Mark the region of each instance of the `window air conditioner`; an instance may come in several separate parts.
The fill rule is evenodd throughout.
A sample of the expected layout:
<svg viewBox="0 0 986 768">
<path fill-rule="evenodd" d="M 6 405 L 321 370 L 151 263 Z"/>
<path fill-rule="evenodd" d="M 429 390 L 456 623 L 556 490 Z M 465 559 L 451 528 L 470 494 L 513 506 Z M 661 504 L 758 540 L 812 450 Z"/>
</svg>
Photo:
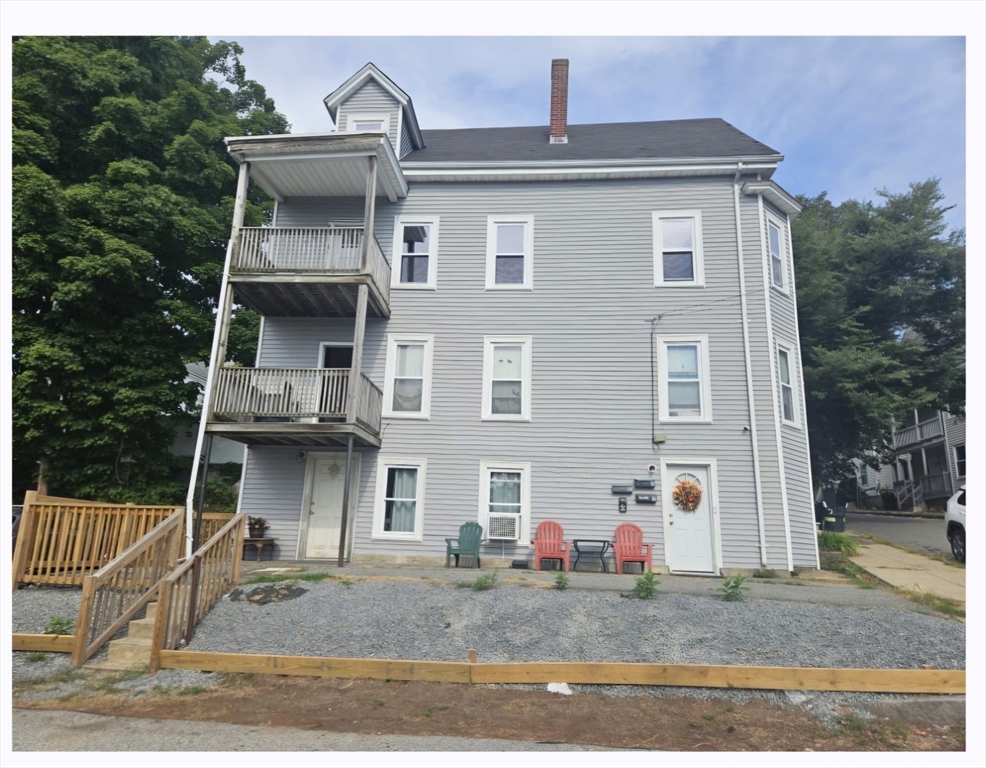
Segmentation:
<svg viewBox="0 0 986 768">
<path fill-rule="evenodd" d="M 520 515 L 512 514 L 490 514 L 488 517 L 488 525 L 487 538 L 491 539 L 508 540 L 518 540 L 519 536 L 520 520 Z"/>
</svg>

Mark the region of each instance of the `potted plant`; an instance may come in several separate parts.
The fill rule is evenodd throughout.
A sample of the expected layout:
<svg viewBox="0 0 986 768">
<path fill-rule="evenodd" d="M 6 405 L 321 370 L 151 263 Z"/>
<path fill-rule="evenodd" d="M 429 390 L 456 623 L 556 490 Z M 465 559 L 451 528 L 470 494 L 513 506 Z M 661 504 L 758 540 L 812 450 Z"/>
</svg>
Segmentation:
<svg viewBox="0 0 986 768">
<path fill-rule="evenodd" d="M 263 538 L 270 525 L 266 519 L 259 517 L 249 516 L 248 520 L 249 538 Z"/>
</svg>

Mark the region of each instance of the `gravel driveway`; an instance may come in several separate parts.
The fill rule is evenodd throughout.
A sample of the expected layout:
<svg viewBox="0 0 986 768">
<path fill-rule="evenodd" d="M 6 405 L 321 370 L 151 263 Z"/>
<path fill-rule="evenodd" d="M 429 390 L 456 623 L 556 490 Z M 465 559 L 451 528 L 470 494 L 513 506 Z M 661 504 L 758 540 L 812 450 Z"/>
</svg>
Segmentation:
<svg viewBox="0 0 986 768">
<path fill-rule="evenodd" d="M 480 662 L 539 661 L 589 661 L 881 668 L 965 668 L 964 624 L 913 612 L 865 606 L 851 607 L 754 599 L 728 604 L 717 597 L 661 593 L 651 601 L 624 599 L 616 592 L 497 587 L 481 594 L 449 584 L 367 581 L 345 584 L 331 581 L 299 584 L 308 591 L 294 599 L 262 605 L 224 597 L 200 623 L 190 646 L 192 650 L 322 656 L 465 661 L 470 648 L 476 648 Z"/>
</svg>

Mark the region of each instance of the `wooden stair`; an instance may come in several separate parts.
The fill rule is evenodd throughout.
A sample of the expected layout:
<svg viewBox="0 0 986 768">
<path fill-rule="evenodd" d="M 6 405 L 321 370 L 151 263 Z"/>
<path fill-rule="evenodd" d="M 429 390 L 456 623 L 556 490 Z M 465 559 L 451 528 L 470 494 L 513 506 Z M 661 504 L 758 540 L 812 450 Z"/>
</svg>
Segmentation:
<svg viewBox="0 0 986 768">
<path fill-rule="evenodd" d="M 147 604 L 145 618 L 130 620 L 126 637 L 110 641 L 108 645 L 108 655 L 105 660 L 95 661 L 85 665 L 85 669 L 99 671 L 123 671 L 139 666 L 147 666 L 150 662 L 152 642 L 156 617 L 157 601 Z"/>
</svg>

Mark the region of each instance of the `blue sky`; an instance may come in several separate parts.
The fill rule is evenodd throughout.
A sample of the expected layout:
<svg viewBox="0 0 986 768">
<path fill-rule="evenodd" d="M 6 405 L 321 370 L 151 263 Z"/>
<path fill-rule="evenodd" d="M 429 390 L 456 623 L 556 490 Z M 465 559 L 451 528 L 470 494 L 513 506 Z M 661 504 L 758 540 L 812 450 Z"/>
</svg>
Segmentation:
<svg viewBox="0 0 986 768">
<path fill-rule="evenodd" d="M 947 215 L 950 228 L 965 226 L 965 91 L 966 45 L 963 37 L 583 37 L 266 37 L 223 35 L 242 44 L 248 76 L 263 84 L 296 133 L 329 130 L 332 125 L 321 99 L 371 60 L 411 96 L 422 128 L 547 125 L 550 63 L 555 56 L 570 59 L 569 123 L 582 123 L 720 117 L 786 156 L 774 179 L 792 193 L 814 195 L 827 190 L 830 200 L 874 199 L 876 188 L 905 192 L 909 183 L 939 177 L 947 204 L 957 206 Z"/>
</svg>

